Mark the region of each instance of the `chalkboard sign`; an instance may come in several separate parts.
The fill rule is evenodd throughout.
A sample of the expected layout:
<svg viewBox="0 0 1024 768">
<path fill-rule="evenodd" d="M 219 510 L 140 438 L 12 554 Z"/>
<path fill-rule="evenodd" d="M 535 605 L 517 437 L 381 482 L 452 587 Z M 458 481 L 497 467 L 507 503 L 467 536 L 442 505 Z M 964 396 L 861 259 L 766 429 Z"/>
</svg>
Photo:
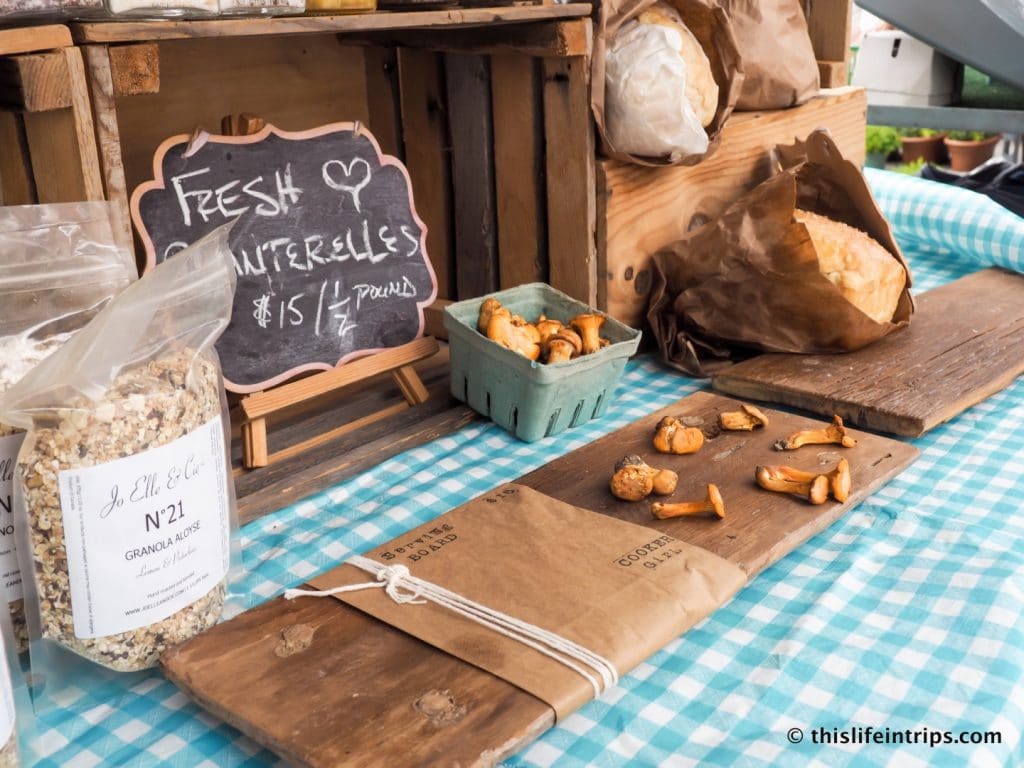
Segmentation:
<svg viewBox="0 0 1024 768">
<path fill-rule="evenodd" d="M 308 370 L 329 369 L 353 358 L 406 343 L 423 334 L 423 308 L 436 297 L 436 280 L 425 250 L 426 227 L 415 213 L 407 171 L 396 158 L 382 155 L 373 136 L 356 124 L 338 123 L 303 132 L 286 132 L 269 125 L 253 136 L 185 135 L 170 138 L 158 148 L 154 162 L 156 179 L 138 186 L 131 199 L 132 216 L 146 250 L 148 268 L 173 255 L 218 226 L 236 220 L 229 239 L 238 281 L 231 322 L 217 346 L 228 390 L 245 393 L 261 390 Z"/>
</svg>

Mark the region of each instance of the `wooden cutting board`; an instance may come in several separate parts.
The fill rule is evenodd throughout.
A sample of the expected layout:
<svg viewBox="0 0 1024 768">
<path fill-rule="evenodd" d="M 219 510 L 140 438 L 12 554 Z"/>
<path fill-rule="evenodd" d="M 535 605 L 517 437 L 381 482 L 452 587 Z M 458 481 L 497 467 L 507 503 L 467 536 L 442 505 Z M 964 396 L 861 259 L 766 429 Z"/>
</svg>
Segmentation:
<svg viewBox="0 0 1024 768">
<path fill-rule="evenodd" d="M 371 767 L 489 766 L 520 749 L 554 724 L 553 712 L 546 704 L 517 688 L 334 600 L 285 600 L 279 597 L 230 620 L 165 654 L 162 663 L 167 676 L 206 709 L 297 765 Z M 750 578 L 824 528 L 912 462 L 919 453 L 913 446 L 876 435 L 857 433 L 859 443 L 853 450 L 824 445 L 781 454 L 770 449 L 773 441 L 800 429 L 821 427 L 821 421 L 768 410 L 772 424 L 762 431 L 717 433 L 717 412 L 736 409 L 738 402 L 710 393 L 697 393 L 522 477 L 519 482 L 576 505 L 654 528 L 710 550 L 742 567 Z M 702 499 L 708 481 L 718 485 L 726 502 L 727 519 L 653 520 L 645 503 L 618 502 L 607 490 L 614 463 L 626 453 L 639 453 L 655 466 L 677 469 L 681 479 L 673 500 Z M 849 502 L 812 506 L 797 498 L 763 491 L 753 484 L 754 466 L 763 463 L 785 463 L 805 469 L 834 466 L 841 452 L 851 463 L 855 487 Z M 655 423 L 670 413 L 713 435 L 695 456 L 661 456 L 650 445 Z"/>
<path fill-rule="evenodd" d="M 821 415 L 839 414 L 850 424 L 897 435 L 918 436 L 1008 386 L 1024 369 L 1024 276 L 998 269 L 986 269 L 920 295 L 909 327 L 856 352 L 839 355 L 765 354 L 728 368 L 714 377 L 713 388 L 735 396 L 788 405 Z"/>
</svg>

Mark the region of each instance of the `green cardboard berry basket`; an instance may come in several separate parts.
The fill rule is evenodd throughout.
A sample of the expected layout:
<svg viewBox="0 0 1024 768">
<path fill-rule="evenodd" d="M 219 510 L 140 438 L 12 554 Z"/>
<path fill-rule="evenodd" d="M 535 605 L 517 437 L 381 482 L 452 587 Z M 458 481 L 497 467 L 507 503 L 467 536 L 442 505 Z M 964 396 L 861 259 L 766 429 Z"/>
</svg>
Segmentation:
<svg viewBox="0 0 1024 768">
<path fill-rule="evenodd" d="M 641 333 L 543 283 L 533 283 L 449 305 L 444 312 L 443 323 L 449 334 L 452 395 L 524 441 L 533 442 L 602 416 L 611 401 L 627 360 L 638 349 Z M 476 330 L 481 303 L 492 296 L 513 312 L 533 322 L 542 314 L 565 323 L 577 314 L 596 313 L 607 317 L 600 334 L 613 343 L 596 352 L 568 361 L 549 365 L 535 362 L 492 341 Z"/>
</svg>

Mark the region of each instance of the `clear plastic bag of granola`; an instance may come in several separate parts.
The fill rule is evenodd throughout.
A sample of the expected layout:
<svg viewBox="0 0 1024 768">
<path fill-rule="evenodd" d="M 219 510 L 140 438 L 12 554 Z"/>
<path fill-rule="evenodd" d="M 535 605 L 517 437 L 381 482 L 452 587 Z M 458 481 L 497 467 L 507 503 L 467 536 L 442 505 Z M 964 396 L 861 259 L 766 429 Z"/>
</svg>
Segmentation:
<svg viewBox="0 0 1024 768">
<path fill-rule="evenodd" d="M 36 731 L 34 714 L 19 655 L 15 648 L 15 640 L 11 618 L 7 613 L 0 611 L 0 768 L 16 768 L 35 764 L 37 755 L 35 748 Z"/>
<path fill-rule="evenodd" d="M 138 277 L 126 230 L 120 226 L 116 206 L 102 202 L 75 203 L 0 207 L 0 392 L 0 397 L 31 369 L 89 321 L 106 302 Z M 0 423 L 0 574 L 12 616 L 17 651 L 28 650 L 28 633 L 24 614 L 21 582 L 12 530 L 13 516 L 13 462 L 22 441 L 22 430 Z"/>
<path fill-rule="evenodd" d="M 241 572 L 237 517 L 230 467 L 230 430 L 223 381 L 214 345 L 230 319 L 236 277 L 224 227 L 217 230 L 146 274 L 105 306 L 86 327 L 23 378 L 0 403 L 0 420 L 28 429 L 15 469 L 15 517 L 19 559 L 25 579 L 26 610 L 30 631 L 33 692 L 38 710 L 61 685 L 84 685 L 103 669 L 127 673 L 155 667 L 162 652 L 219 622 Z"/>
</svg>

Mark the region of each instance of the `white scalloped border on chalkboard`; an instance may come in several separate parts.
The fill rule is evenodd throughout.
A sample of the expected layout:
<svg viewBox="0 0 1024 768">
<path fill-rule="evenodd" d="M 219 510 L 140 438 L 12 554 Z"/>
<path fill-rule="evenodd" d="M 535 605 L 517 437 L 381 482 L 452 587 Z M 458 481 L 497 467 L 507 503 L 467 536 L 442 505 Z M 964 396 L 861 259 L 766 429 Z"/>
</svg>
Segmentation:
<svg viewBox="0 0 1024 768">
<path fill-rule="evenodd" d="M 415 338 L 423 337 L 425 327 L 424 309 L 437 299 L 437 278 L 426 247 L 427 226 L 419 216 L 412 195 L 412 185 L 407 168 L 398 158 L 382 152 L 375 137 L 357 121 L 332 123 L 302 131 L 286 131 L 268 123 L 257 133 L 241 136 L 213 134 L 201 129 L 192 134 L 178 134 L 163 141 L 154 153 L 153 164 L 153 179 L 142 183 L 133 192 L 130 199 L 131 219 L 144 247 L 146 257 L 143 274 L 156 266 L 155 246 L 142 222 L 139 208 L 141 199 L 148 191 L 166 188 L 162 170 L 164 156 L 176 146 L 184 146 L 186 153 L 194 152 L 208 142 L 239 145 L 258 143 L 272 134 L 284 139 L 300 141 L 338 132 L 349 131 L 368 139 L 376 152 L 381 164 L 395 166 L 404 177 L 411 215 L 421 229 L 420 248 L 432 285 L 430 295 L 423 302 L 416 302 L 419 312 L 419 329 Z M 386 351 L 387 347 L 351 351 L 333 364 L 322 362 L 309 363 L 294 367 L 262 382 L 248 385 L 238 385 L 225 378 L 225 388 L 233 393 L 246 394 L 262 391 L 283 383 L 305 372 L 331 370 L 349 361 Z"/>
</svg>

